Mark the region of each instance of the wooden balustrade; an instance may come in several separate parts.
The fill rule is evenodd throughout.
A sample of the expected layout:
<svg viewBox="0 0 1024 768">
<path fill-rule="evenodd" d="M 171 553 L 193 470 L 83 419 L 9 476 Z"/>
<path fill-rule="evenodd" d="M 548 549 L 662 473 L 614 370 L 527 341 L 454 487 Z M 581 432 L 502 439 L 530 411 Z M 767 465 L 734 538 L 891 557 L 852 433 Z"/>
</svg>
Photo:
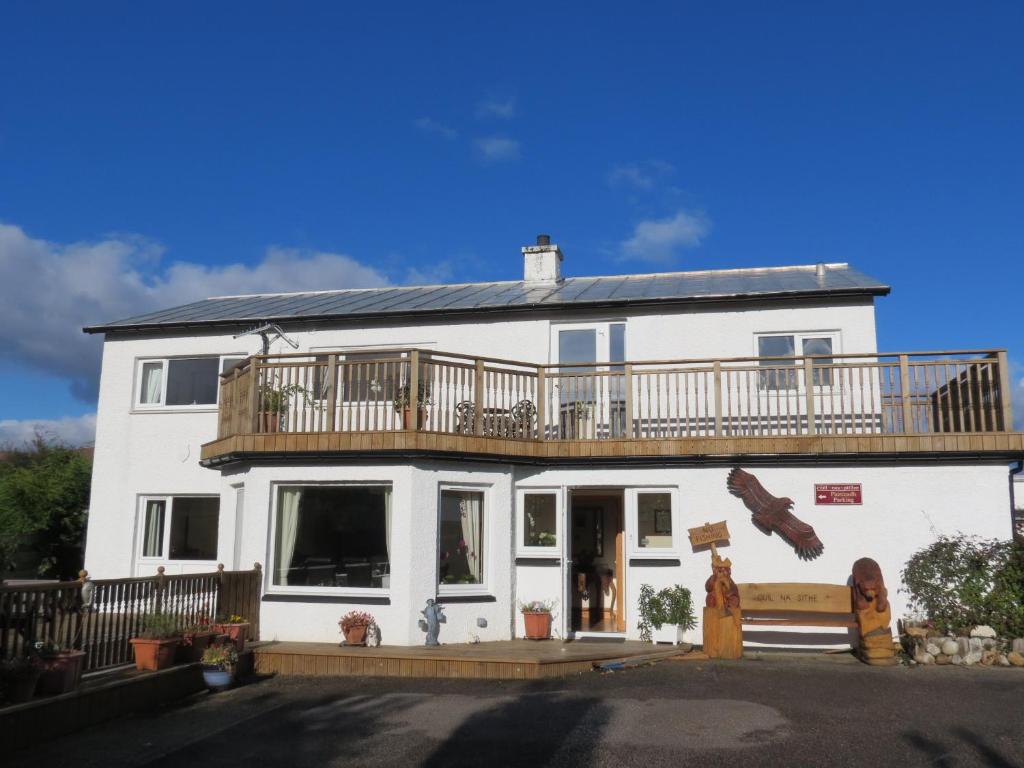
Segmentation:
<svg viewBox="0 0 1024 768">
<path fill-rule="evenodd" d="M 182 628 L 204 619 L 233 614 L 244 616 L 252 625 L 251 636 L 258 640 L 259 611 L 263 572 L 258 564 L 252 571 L 225 571 L 221 565 L 215 573 L 167 575 L 161 571 L 156 576 L 87 581 L 59 582 L 33 582 L 0 585 L 0 660 L 27 654 L 37 641 L 55 641 L 65 648 L 85 650 L 85 671 L 91 671 L 127 664 L 133 660 L 129 639 L 141 633 L 145 614 L 160 612 L 173 614 Z"/>
<path fill-rule="evenodd" d="M 1008 432 L 1012 427 L 1006 352 L 986 351 L 743 358 L 540 365 L 415 349 L 370 352 L 257 356 L 222 376 L 219 437 L 247 434 L 414 431 L 534 440 L 578 440 L 722 437 L 779 437 L 817 435 L 901 435 Z"/>
</svg>

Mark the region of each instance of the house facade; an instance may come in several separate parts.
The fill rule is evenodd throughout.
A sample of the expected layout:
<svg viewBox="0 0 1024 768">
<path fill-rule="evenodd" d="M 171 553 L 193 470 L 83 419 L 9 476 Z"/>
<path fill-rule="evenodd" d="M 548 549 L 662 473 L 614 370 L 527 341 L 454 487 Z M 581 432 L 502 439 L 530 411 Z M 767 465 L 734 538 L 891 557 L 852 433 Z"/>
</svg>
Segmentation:
<svg viewBox="0 0 1024 768">
<path fill-rule="evenodd" d="M 1011 534 L 1010 463 L 1024 457 L 1023 435 L 1012 432 L 1006 355 L 998 350 L 889 354 L 876 348 L 874 303 L 889 287 L 844 264 L 591 278 L 562 278 L 562 252 L 545 237 L 523 250 L 524 280 L 512 282 L 223 297 L 86 329 L 105 334 L 86 566 L 95 578 L 134 574 L 264 566 L 261 635 L 266 639 L 332 641 L 340 615 L 355 608 L 373 613 L 386 644 L 421 644 L 420 612 L 430 598 L 445 605 L 441 642 L 491 641 L 523 636 L 519 602 L 542 600 L 554 603 L 556 636 L 639 636 L 639 588 L 684 584 L 700 606 L 710 568 L 707 547 L 691 547 L 686 529 L 725 519 L 731 539 L 723 546 L 738 582 L 846 582 L 855 559 L 871 556 L 881 565 L 898 616 L 907 608 L 895 588 L 905 559 L 940 533 L 969 532 L 1003 539 Z M 729 493 L 726 480 L 734 466 L 755 475 L 768 493 L 793 499 L 793 514 L 811 526 L 825 547 L 819 556 L 803 560 L 782 536 L 756 528 L 743 501 Z M 750 644 L 843 645 L 847 637 L 813 632 L 749 632 Z"/>
</svg>

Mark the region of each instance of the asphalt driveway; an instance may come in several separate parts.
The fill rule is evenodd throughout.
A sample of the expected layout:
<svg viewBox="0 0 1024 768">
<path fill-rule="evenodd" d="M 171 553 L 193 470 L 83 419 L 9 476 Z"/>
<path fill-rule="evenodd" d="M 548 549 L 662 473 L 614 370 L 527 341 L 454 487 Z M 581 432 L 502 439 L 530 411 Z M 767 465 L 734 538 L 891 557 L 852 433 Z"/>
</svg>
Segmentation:
<svg viewBox="0 0 1024 768">
<path fill-rule="evenodd" d="M 537 682 L 455 681 L 278 677 L 218 695 L 201 694 L 159 714 L 126 718 L 19 753 L 0 756 L 0 762 L 13 766 L 72 765 L 76 768 L 134 766 L 286 766 L 292 768 L 331 766 L 614 766 L 745 765 L 916 766 L 1024 766 L 1024 670 L 980 668 L 869 668 L 846 657 L 799 656 L 737 662 L 664 662 L 645 668 Z"/>
</svg>

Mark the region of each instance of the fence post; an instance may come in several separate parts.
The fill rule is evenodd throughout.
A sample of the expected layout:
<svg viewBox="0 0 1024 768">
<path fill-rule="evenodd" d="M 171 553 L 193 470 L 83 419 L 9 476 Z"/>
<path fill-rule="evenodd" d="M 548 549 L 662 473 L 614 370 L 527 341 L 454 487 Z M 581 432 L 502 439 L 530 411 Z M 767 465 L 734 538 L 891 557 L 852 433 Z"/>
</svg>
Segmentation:
<svg viewBox="0 0 1024 768">
<path fill-rule="evenodd" d="M 337 364 L 337 354 L 329 354 L 326 376 L 326 389 L 323 395 L 325 399 L 325 405 L 327 412 L 326 428 L 327 432 L 335 432 L 335 408 L 337 400 L 336 394 Z"/>
<path fill-rule="evenodd" d="M 155 603 L 155 613 L 162 613 L 164 609 L 166 584 L 165 567 L 160 565 L 157 569 Z"/>
<path fill-rule="evenodd" d="M 419 430 L 419 350 L 413 349 L 410 353 L 410 372 L 408 382 L 409 389 L 407 406 L 412 426 L 404 423 L 403 427 L 415 430 Z"/>
<path fill-rule="evenodd" d="M 815 421 L 814 385 L 813 382 L 813 358 L 805 357 L 803 362 L 804 372 L 805 396 L 805 406 L 807 414 L 807 435 L 815 435 L 817 431 Z"/>
<path fill-rule="evenodd" d="M 546 369 L 542 366 L 538 366 L 537 371 L 538 428 L 538 439 L 542 440 L 546 439 L 546 416 L 547 412 L 546 375 Z"/>
<path fill-rule="evenodd" d="M 260 413 L 262 409 L 262 402 L 258 402 L 259 392 L 258 381 L 259 373 L 258 361 L 252 357 L 249 369 L 250 378 L 249 387 L 249 434 L 260 433 Z"/>
<path fill-rule="evenodd" d="M 250 622 L 252 635 L 254 640 L 260 640 L 259 624 L 260 625 L 262 578 L 262 565 L 258 562 L 254 562 L 254 575 L 251 586 L 252 586 L 249 610 L 247 618 Z"/>
<path fill-rule="evenodd" d="M 474 417 L 475 433 L 478 435 L 484 435 L 484 401 L 485 377 L 484 362 L 478 358 L 475 362 L 474 408 Z"/>
<path fill-rule="evenodd" d="M 901 401 L 903 426 L 903 434 L 910 434 L 913 430 L 913 423 L 912 408 L 910 394 L 909 357 L 905 354 L 900 354 L 899 357 Z"/>
<path fill-rule="evenodd" d="M 1002 419 L 1002 426 L 996 425 L 1001 431 L 1013 431 L 1012 400 L 1007 351 L 1003 350 L 996 353 L 999 372 L 999 400 L 1001 405 Z"/>
<path fill-rule="evenodd" d="M 633 386 L 633 371 L 632 364 L 628 363 L 623 365 L 624 377 L 623 381 L 625 390 L 624 393 L 624 436 L 631 439 L 634 435 L 633 425 L 634 419 Z"/>
<path fill-rule="evenodd" d="M 723 401 L 722 396 L 722 373 L 720 361 L 713 362 L 714 402 L 715 436 L 722 436 L 723 432 L 722 425 L 723 420 L 722 417 Z"/>
</svg>

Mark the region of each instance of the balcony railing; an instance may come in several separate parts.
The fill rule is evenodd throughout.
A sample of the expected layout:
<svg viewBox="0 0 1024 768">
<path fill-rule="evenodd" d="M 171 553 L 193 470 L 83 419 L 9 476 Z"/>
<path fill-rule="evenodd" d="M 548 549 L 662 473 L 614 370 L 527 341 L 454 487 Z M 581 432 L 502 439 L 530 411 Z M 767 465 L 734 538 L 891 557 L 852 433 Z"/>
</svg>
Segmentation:
<svg viewBox="0 0 1024 768">
<path fill-rule="evenodd" d="M 543 365 L 417 349 L 366 351 L 348 360 L 344 353 L 254 356 L 221 377 L 219 438 L 249 434 L 414 431 L 538 441 L 830 435 L 904 435 L 1007 432 L 1013 428 L 1006 351 L 979 351 L 744 358 Z"/>
</svg>

